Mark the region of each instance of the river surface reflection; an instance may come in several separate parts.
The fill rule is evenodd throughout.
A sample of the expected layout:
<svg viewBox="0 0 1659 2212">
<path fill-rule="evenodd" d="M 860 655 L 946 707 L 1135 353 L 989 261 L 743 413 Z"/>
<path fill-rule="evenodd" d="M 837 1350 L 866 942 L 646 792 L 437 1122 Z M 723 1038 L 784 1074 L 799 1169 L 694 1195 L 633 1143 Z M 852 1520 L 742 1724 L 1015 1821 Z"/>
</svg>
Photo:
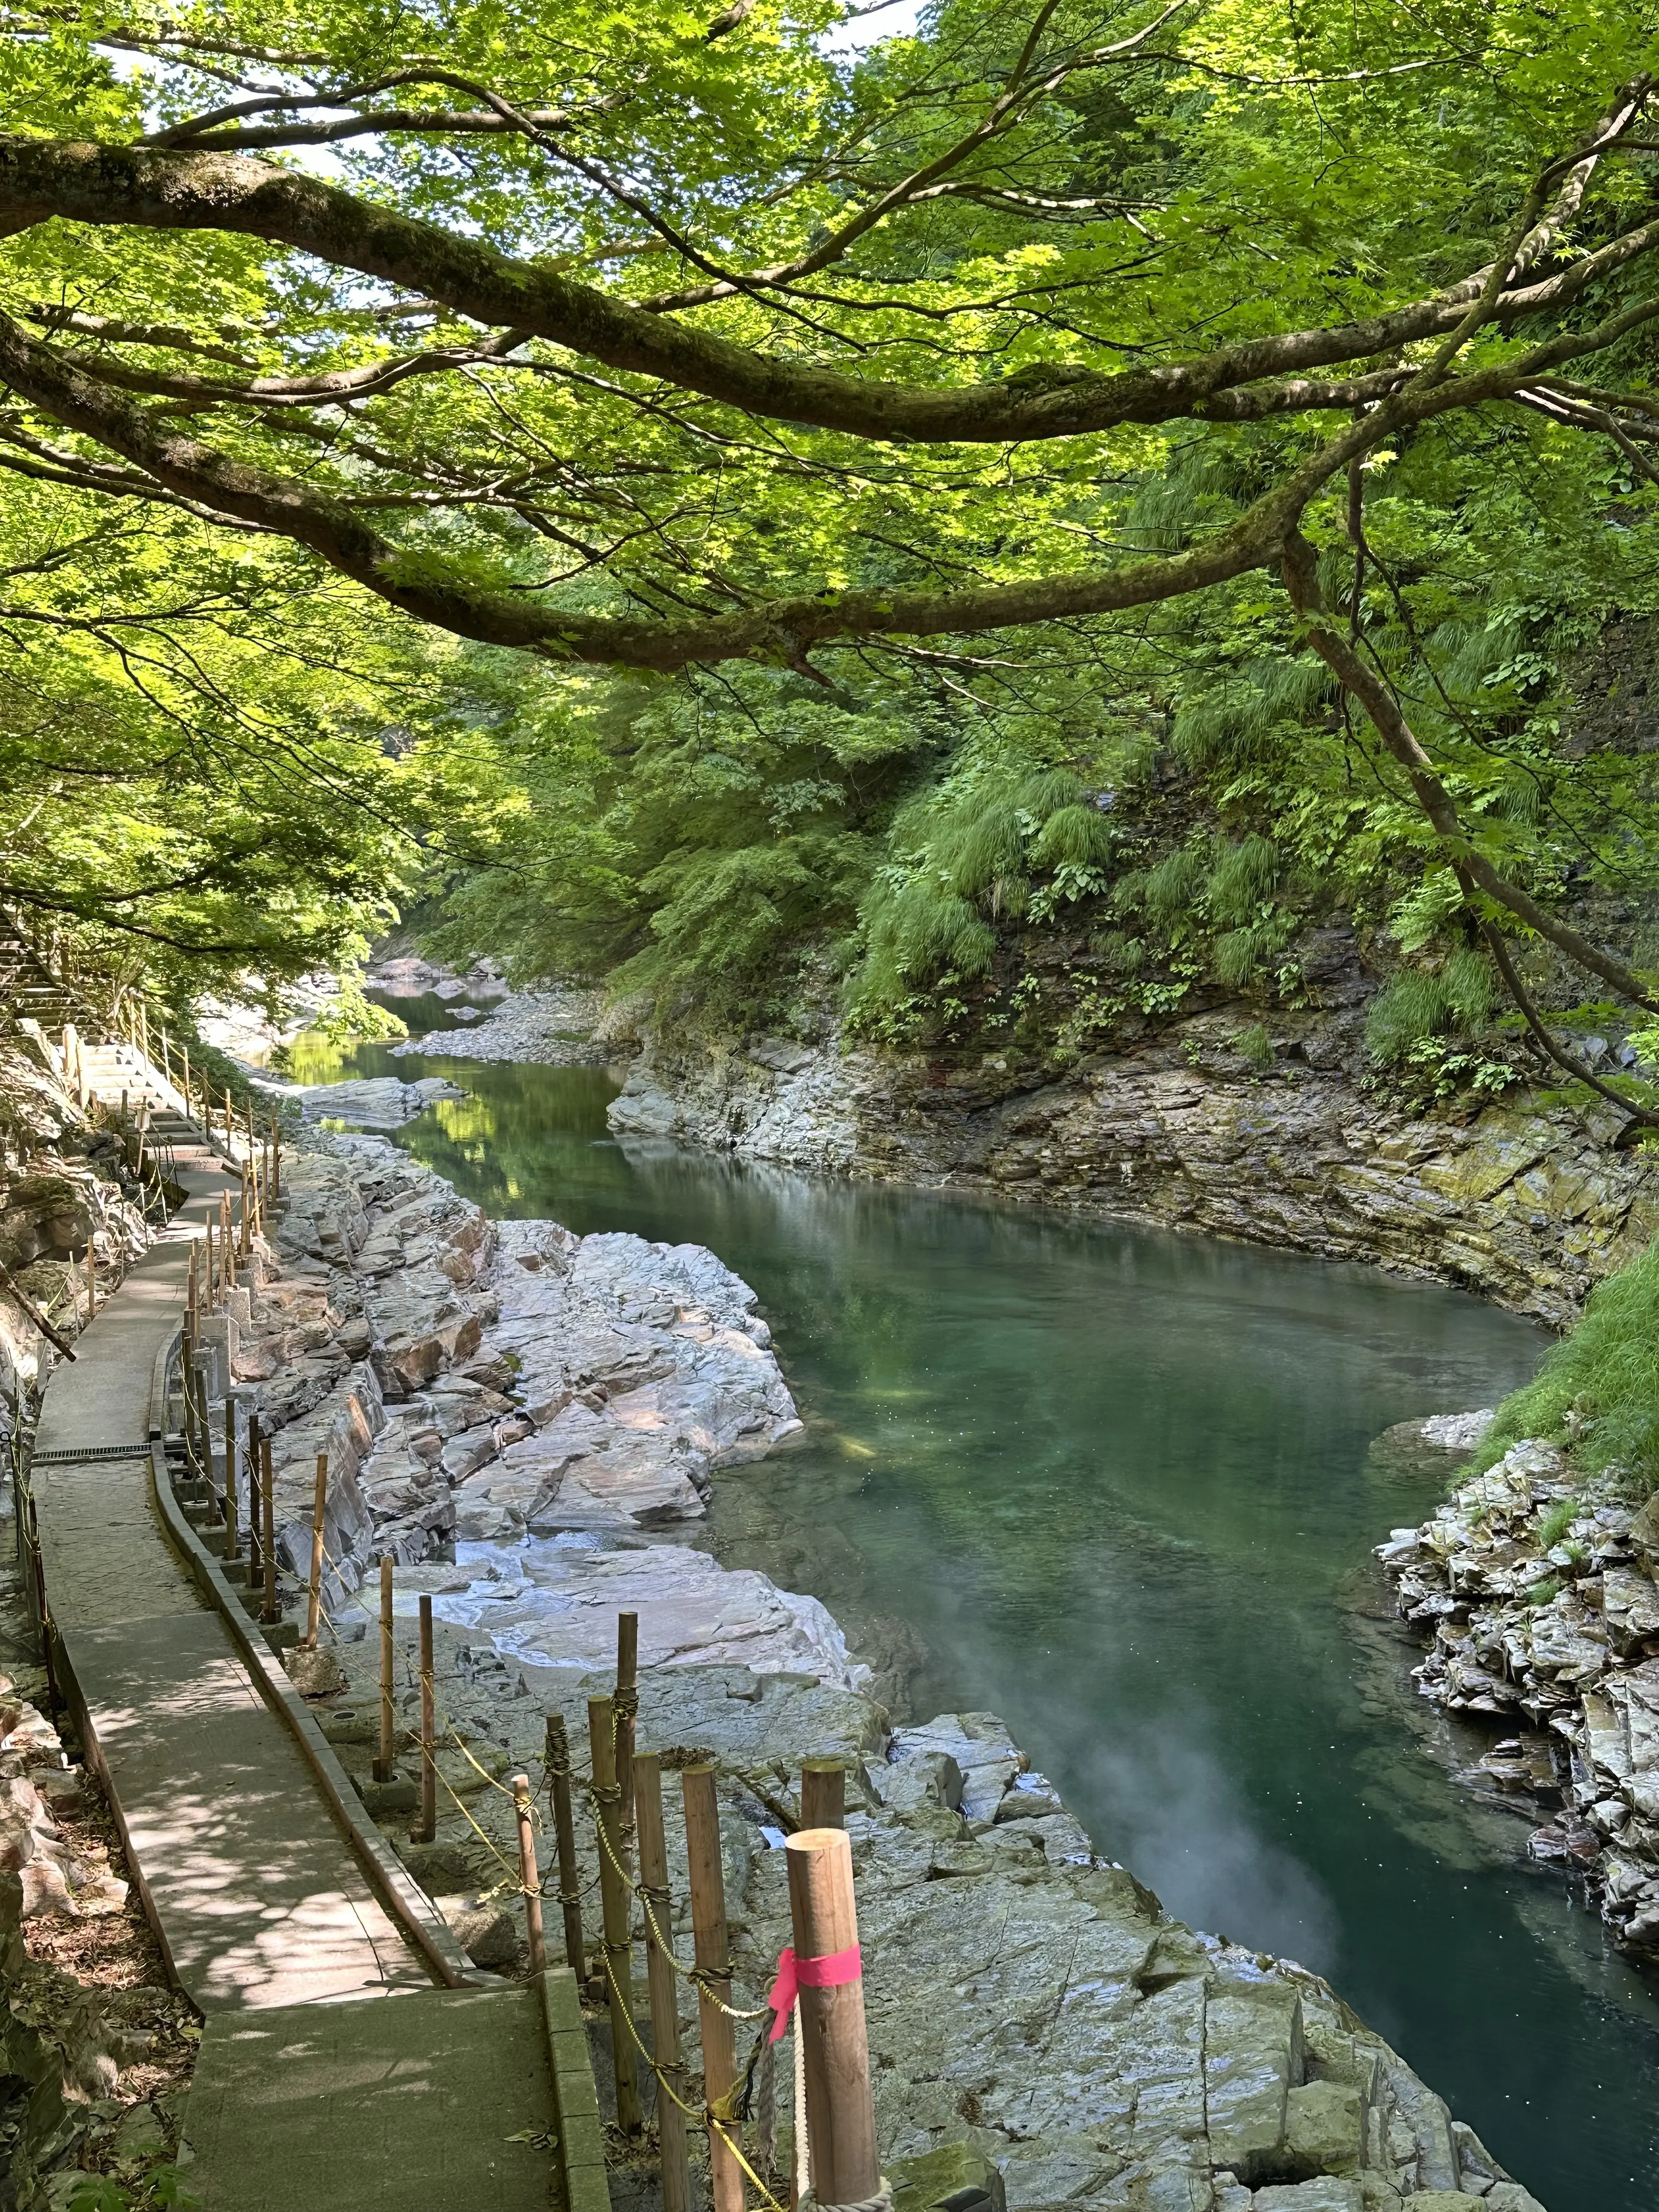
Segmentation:
<svg viewBox="0 0 1659 2212">
<path fill-rule="evenodd" d="M 604 1072 L 482 1066 L 440 1055 L 392 1060 L 381 1046 L 302 1058 L 296 1073 L 447 1073 L 473 1095 L 434 1108 L 396 1139 L 491 1212 L 708 1244 L 756 1286 L 809 1431 L 805 1449 L 720 1476 L 704 1542 L 828 1602 L 856 1644 L 908 1675 L 918 1711 L 988 1707 L 1001 1713 L 1095 1838 L 1190 1922 L 1314 1966 L 1412 2062 L 1553 2212 L 1652 2212 L 1659 2199 L 1659 2007 L 1558 1881 L 1523 1864 L 1522 1825 L 1454 1785 L 1448 1767 L 1479 1755 L 1481 1740 L 1449 1733 L 1412 1692 L 1413 1650 L 1391 1620 L 1369 1547 L 1431 1507 L 1447 1467 L 1369 1448 L 1383 1429 L 1408 1417 L 1489 1403 L 1532 1373 L 1547 1340 L 1529 1324 L 1454 1292 L 1275 1253 L 895 1189 L 816 1180 L 607 1138 Z"/>
</svg>

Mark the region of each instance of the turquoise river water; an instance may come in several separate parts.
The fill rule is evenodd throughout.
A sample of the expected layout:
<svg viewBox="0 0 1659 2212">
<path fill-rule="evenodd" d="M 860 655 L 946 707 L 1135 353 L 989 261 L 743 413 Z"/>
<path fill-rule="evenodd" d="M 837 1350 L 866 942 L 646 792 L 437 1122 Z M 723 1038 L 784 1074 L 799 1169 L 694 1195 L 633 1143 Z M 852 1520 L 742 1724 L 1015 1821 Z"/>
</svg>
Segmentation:
<svg viewBox="0 0 1659 2212">
<path fill-rule="evenodd" d="M 805 1447 L 719 1478 L 705 1541 L 721 1556 L 820 1596 L 922 1714 L 968 1707 L 999 1711 L 1104 1852 L 1127 1863 L 1183 1918 L 1315 1967 L 1437 2088 L 1552 2212 L 1653 2212 L 1659 2204 L 1659 2003 L 1559 1879 L 1526 1864 L 1523 1824 L 1454 1783 L 1484 1741 L 1443 1724 L 1412 1691 L 1415 1650 L 1394 1622 L 1369 1547 L 1430 1509 L 1448 1468 L 1369 1447 L 1394 1422 L 1492 1402 L 1533 1372 L 1547 1340 L 1532 1325 L 1464 1296 L 1352 1267 L 908 1190 L 808 1178 L 608 1138 L 605 1073 L 455 1061 L 391 1057 L 381 1045 L 299 1054 L 301 1077 L 447 1073 L 471 1095 L 431 1109 L 396 1138 L 490 1212 L 708 1244 L 755 1286 L 809 1431 Z M 441 1017 L 437 1003 L 398 1004 L 416 1030 Z"/>
</svg>

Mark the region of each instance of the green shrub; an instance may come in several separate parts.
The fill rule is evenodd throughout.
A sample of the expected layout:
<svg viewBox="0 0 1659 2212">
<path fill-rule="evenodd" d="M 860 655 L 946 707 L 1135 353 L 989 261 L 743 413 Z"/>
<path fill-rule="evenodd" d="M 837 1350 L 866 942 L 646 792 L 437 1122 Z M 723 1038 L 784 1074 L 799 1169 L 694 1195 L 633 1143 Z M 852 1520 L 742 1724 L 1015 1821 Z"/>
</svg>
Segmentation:
<svg viewBox="0 0 1659 2212">
<path fill-rule="evenodd" d="M 1369 1052 L 1376 1063 L 1385 1065 L 1402 1060 L 1414 1045 L 1448 1031 L 1470 1036 L 1478 1035 L 1490 1022 L 1494 993 L 1492 971 L 1483 954 L 1465 945 L 1453 951 L 1437 973 L 1410 970 L 1396 978 L 1374 1001 L 1367 1019 L 1366 1037 Z"/>
<path fill-rule="evenodd" d="M 1577 1327 L 1553 1347 L 1534 1381 L 1502 1403 L 1476 1462 L 1490 1467 L 1514 1443 L 1527 1437 L 1571 1441 L 1575 1462 L 1589 1473 L 1615 1465 L 1628 1469 L 1634 1488 L 1644 1494 L 1659 1484 L 1659 1243 L 1594 1291 Z"/>
<path fill-rule="evenodd" d="M 1542 1551 L 1548 1552 L 1560 1541 L 1577 1514 L 1577 1502 L 1571 1498 L 1557 1501 L 1541 1517 L 1536 1533 L 1536 1539 Z"/>
<path fill-rule="evenodd" d="M 1238 1032 L 1233 1039 L 1234 1048 L 1250 1066 L 1261 1073 L 1274 1065 L 1274 1053 L 1270 1036 L 1264 1024 L 1255 1024 Z"/>
<path fill-rule="evenodd" d="M 1278 848 L 1267 838 L 1254 835 L 1236 844 L 1224 845 L 1206 884 L 1206 898 L 1212 917 L 1219 923 L 1243 926 L 1254 920 L 1257 907 L 1270 896 L 1279 882 L 1281 862 Z"/>
<path fill-rule="evenodd" d="M 1188 844 L 1165 855 L 1145 875 L 1140 895 L 1149 916 L 1167 929 L 1190 918 L 1207 873 L 1201 848 Z"/>
</svg>

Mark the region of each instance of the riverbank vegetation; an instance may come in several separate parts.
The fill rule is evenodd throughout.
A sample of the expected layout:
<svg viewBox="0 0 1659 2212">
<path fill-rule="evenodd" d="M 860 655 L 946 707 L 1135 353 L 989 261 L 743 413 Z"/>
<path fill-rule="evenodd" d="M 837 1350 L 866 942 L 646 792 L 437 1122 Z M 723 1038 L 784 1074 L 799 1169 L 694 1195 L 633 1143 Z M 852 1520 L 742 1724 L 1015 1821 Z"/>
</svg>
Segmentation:
<svg viewBox="0 0 1659 2212">
<path fill-rule="evenodd" d="M 1476 1465 L 1488 1468 L 1522 1439 L 1540 1438 L 1565 1447 L 1574 1466 L 1588 1474 L 1617 1474 L 1633 1495 L 1645 1498 L 1659 1487 L 1659 1371 L 1653 1348 L 1659 1340 L 1659 1246 L 1655 1246 L 1593 1291 L 1582 1319 L 1551 1351 L 1534 1381 L 1504 1401 L 1482 1445 Z"/>
<path fill-rule="evenodd" d="M 1389 985 L 1370 1016 L 1372 1065 L 1404 1087 L 1487 1094 L 1539 1070 L 1652 1111 L 1637 1063 L 1654 1009 L 1652 744 L 1644 710 L 1655 580 L 1653 38 L 1637 17 L 1587 4 L 1283 9 L 1258 0 L 938 0 L 887 37 L 824 0 L 635 9 L 441 7 L 425 11 L 222 4 L 160 14 L 16 3 L 4 19 L 12 131 L 0 139 L 3 674 L 0 699 L 0 897 L 155 985 L 349 964 L 393 904 L 427 915 L 438 949 L 506 953 L 521 974 L 596 973 L 666 1018 L 762 1026 L 830 1006 L 872 1037 L 949 1046 L 1017 1041 L 1063 1062 L 1210 1000 L 1237 1000 L 1245 1039 L 1304 999 L 1320 933 L 1349 930 Z"/>
</svg>

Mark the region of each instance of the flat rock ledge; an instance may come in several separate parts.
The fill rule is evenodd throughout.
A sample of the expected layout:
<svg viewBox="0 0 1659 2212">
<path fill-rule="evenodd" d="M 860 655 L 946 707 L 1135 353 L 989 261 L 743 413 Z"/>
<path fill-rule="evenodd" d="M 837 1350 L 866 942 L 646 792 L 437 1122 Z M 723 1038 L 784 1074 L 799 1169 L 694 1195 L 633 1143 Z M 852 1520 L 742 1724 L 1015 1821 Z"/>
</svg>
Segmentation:
<svg viewBox="0 0 1659 2212">
<path fill-rule="evenodd" d="M 406 1083 L 392 1076 L 343 1081 L 337 1084 L 297 1087 L 284 1095 L 297 1098 L 306 1121 L 337 1120 L 374 1129 L 395 1128 L 416 1117 L 438 1099 L 460 1100 L 466 1093 L 446 1079 L 433 1077 Z"/>
<path fill-rule="evenodd" d="M 1487 1472 L 1459 1483 L 1438 1513 L 1419 1528 L 1396 1529 L 1376 1553 L 1396 1585 L 1399 1610 L 1431 1644 L 1415 1675 L 1423 1694 L 1441 1707 L 1491 1728 L 1494 1745 L 1461 1779 L 1536 1817 L 1528 1850 L 1540 1861 L 1579 1872 L 1620 1944 L 1652 1961 L 1659 1959 L 1659 1497 L 1638 1505 L 1620 1474 L 1587 1479 L 1553 1443 L 1520 1441 Z M 1433 1441 L 1467 1452 L 1476 1417 L 1463 1417 L 1464 1426 Z"/>
<path fill-rule="evenodd" d="M 412 1036 L 392 1048 L 394 1057 L 422 1054 L 484 1061 L 565 1066 L 600 1065 L 611 1056 L 611 1048 L 593 1037 L 602 1004 L 599 992 L 568 988 L 514 994 L 501 1000 L 475 1028 L 442 1030 L 428 1036 Z M 438 985 L 440 995 L 459 995 Z"/>
<path fill-rule="evenodd" d="M 825 1608 L 673 1540 L 702 1515 L 715 1468 L 785 1445 L 801 1426 L 751 1290 L 702 1248 L 570 1233 L 551 1222 L 493 1223 L 382 1139 L 311 1133 L 288 1168 L 285 1210 L 258 1256 L 230 1333 L 235 1382 L 275 1435 L 280 1552 L 291 1571 L 305 1559 L 314 1453 L 329 1450 L 327 1590 L 337 1667 L 313 1707 L 370 1809 L 481 1966 L 522 1972 L 522 1934 L 495 1893 L 517 1848 L 507 1774 L 541 1775 L 546 1714 L 562 1712 L 583 1766 L 587 1698 L 609 1690 L 617 1609 L 641 1615 L 640 1745 L 662 1753 L 675 1924 L 689 1954 L 684 1824 L 672 1770 L 701 1755 L 718 1761 L 728 1912 L 738 2002 L 758 2004 L 788 1929 L 783 1837 L 796 1822 L 801 1759 L 839 1757 L 847 1771 L 881 2150 L 890 2162 L 933 2154 L 999 2172 L 1009 2211 L 1436 2212 L 1478 2197 L 1494 2212 L 1541 2210 L 1391 2049 L 1305 1969 L 1187 1929 L 1084 1831 L 994 1714 L 960 1712 L 896 1729 Z M 385 1552 L 398 1558 L 398 1641 L 410 1662 L 418 1596 L 434 1597 L 443 1789 L 436 1841 L 409 1843 L 419 1696 L 412 1662 L 398 1692 L 400 1775 L 370 1780 L 379 1717 L 374 1638 L 356 1591 Z M 585 1794 L 577 1817 L 584 1890 L 598 1878 Z M 778 2092 L 779 2149 L 787 2157 L 789 2098 Z"/>
</svg>

